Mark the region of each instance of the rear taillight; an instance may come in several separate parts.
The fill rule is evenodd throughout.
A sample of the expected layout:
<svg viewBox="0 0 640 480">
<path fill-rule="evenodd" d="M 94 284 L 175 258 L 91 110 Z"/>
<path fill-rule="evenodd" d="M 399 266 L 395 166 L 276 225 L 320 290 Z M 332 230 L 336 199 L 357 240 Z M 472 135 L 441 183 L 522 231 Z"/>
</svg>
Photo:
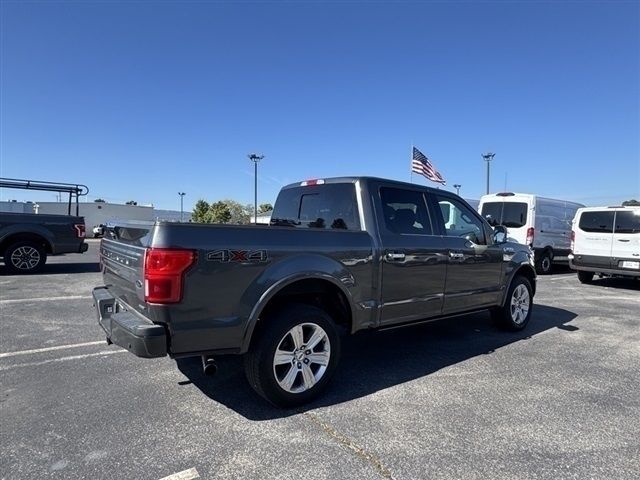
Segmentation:
<svg viewBox="0 0 640 480">
<path fill-rule="evenodd" d="M 574 252 L 575 240 L 575 231 L 572 230 L 571 232 L 570 239 L 570 250 L 572 254 Z"/>
<path fill-rule="evenodd" d="M 529 246 L 533 246 L 534 240 L 534 233 L 535 231 L 533 227 L 529 227 L 527 230 L 526 240 L 526 244 Z"/>
<path fill-rule="evenodd" d="M 83 224 L 74 224 L 74 228 L 76 231 L 76 236 L 79 238 L 85 238 L 86 234 L 85 225 Z"/>
<path fill-rule="evenodd" d="M 151 248 L 146 250 L 144 265 L 145 301 L 152 303 L 175 303 L 181 301 L 183 286 L 183 277 L 186 270 L 195 262 L 196 256 L 194 251 L 190 250 L 166 249 Z"/>
</svg>

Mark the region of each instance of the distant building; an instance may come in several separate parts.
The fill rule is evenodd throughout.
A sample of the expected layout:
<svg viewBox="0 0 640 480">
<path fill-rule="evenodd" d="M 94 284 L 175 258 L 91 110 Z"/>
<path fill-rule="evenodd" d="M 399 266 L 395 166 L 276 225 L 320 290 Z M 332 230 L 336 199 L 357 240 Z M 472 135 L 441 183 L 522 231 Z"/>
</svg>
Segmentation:
<svg viewBox="0 0 640 480">
<path fill-rule="evenodd" d="M 105 224 L 111 221 L 124 220 L 151 221 L 159 220 L 174 221 L 180 221 L 180 212 L 171 210 L 156 210 L 152 205 L 128 205 L 98 202 L 80 202 L 79 207 L 79 215 L 84 217 L 87 230 L 101 224 Z M 54 214 L 67 215 L 69 205 L 65 202 L 13 202 L 1 201 L 0 206 L 0 211 L 6 212 L 25 213 Z M 188 222 L 191 218 L 191 212 L 184 212 L 184 221 Z M 75 203 L 72 203 L 72 214 L 75 215 Z"/>
<path fill-rule="evenodd" d="M 263 224 L 269 224 L 273 213 L 273 209 L 268 211 L 264 212 L 257 215 L 256 221 L 254 223 L 254 216 L 252 215 L 251 214 L 250 223 Z"/>
</svg>

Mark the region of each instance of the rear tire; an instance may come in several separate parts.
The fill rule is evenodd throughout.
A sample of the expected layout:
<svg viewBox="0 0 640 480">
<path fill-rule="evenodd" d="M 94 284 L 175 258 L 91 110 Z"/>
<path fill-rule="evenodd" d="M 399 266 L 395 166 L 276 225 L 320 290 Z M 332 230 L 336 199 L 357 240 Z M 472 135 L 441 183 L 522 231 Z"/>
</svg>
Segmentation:
<svg viewBox="0 0 640 480">
<path fill-rule="evenodd" d="M 553 253 L 551 249 L 547 249 L 542 251 L 536 260 L 536 272 L 541 275 L 547 275 L 551 273 L 553 268 Z"/>
<path fill-rule="evenodd" d="M 7 269 L 10 273 L 17 274 L 25 274 L 34 273 L 40 271 L 46 262 L 47 255 L 43 246 L 31 241 L 18 241 L 7 248 L 4 253 L 4 262 Z"/>
<path fill-rule="evenodd" d="M 586 284 L 588 284 L 592 282 L 594 277 L 595 272 L 586 271 L 582 271 L 580 270 L 578 271 L 577 272 L 578 279 L 581 283 Z"/>
<path fill-rule="evenodd" d="M 497 307 L 491 311 L 492 318 L 498 326 L 504 329 L 512 331 L 518 331 L 522 330 L 526 327 L 530 320 L 533 308 L 533 297 L 531 285 L 528 279 L 522 276 L 516 276 L 512 281 L 508 291 L 507 297 L 503 306 Z"/>
<path fill-rule="evenodd" d="M 314 306 L 302 304 L 294 304 L 278 311 L 268 318 L 260 319 L 263 323 L 261 331 L 255 334 L 259 336 L 253 340 L 251 348 L 244 358 L 245 374 L 250 384 L 258 394 L 277 407 L 288 408 L 307 403 L 316 398 L 327 386 L 338 364 L 340 353 L 340 340 L 336 326 L 326 312 Z"/>
</svg>

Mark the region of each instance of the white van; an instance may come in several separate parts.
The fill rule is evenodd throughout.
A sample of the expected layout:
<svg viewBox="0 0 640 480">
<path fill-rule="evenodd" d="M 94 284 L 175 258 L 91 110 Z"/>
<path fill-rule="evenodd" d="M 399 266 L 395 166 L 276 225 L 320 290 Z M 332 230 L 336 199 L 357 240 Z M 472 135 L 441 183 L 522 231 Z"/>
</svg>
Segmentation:
<svg viewBox="0 0 640 480">
<path fill-rule="evenodd" d="M 571 222 L 577 210 L 585 205 L 562 200 L 545 198 L 532 194 L 504 192 L 482 196 L 478 210 L 489 222 L 492 226 L 503 225 L 507 227 L 509 237 L 520 243 L 528 245 L 535 251 L 536 271 L 540 274 L 551 274 L 553 262 L 567 262 L 570 251 L 570 240 Z"/>
<path fill-rule="evenodd" d="M 593 278 L 594 274 L 640 277 L 640 206 L 629 207 L 592 207 L 578 209 L 572 224 L 572 252 L 569 257 L 571 268 L 577 270 L 579 280 L 583 283 L 589 283 Z"/>
</svg>

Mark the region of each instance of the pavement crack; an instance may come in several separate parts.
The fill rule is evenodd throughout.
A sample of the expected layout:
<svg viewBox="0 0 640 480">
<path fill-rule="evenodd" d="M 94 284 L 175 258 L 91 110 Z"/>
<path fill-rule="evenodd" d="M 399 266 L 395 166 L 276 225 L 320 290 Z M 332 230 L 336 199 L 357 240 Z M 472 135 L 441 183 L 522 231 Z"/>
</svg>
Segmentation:
<svg viewBox="0 0 640 480">
<path fill-rule="evenodd" d="M 392 472 L 383 463 L 378 457 L 356 444 L 349 438 L 335 429 L 328 423 L 320 419 L 315 413 L 306 412 L 302 414 L 307 417 L 311 422 L 322 428 L 327 435 L 337 442 L 345 447 L 357 456 L 372 465 L 375 469 L 383 478 L 393 480 L 394 478 Z"/>
</svg>

